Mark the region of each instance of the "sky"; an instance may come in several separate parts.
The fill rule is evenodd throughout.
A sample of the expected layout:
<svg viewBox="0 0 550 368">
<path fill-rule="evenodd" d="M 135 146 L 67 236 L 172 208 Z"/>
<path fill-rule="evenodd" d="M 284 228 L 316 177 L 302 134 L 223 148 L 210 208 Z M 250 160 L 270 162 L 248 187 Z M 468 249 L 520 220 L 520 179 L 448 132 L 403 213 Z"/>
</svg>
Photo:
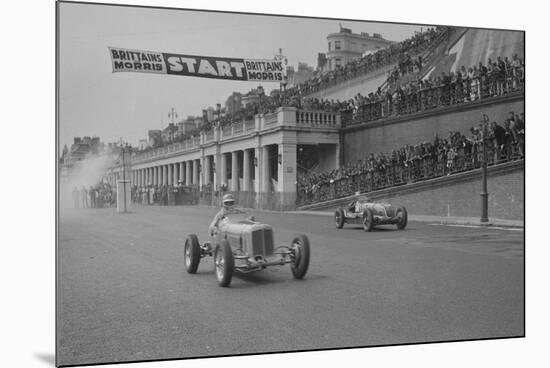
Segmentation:
<svg viewBox="0 0 550 368">
<path fill-rule="evenodd" d="M 66 143 L 69 148 L 74 137 L 99 136 L 103 142 L 125 141 L 135 146 L 141 138 L 147 138 L 147 130 L 164 128 L 172 120 L 167 116 L 172 107 L 177 112 L 179 121 L 189 115 L 202 115 L 202 109 L 224 102 L 233 91 L 244 93 L 258 86 L 258 82 L 231 81 L 179 76 L 139 73 L 113 73 L 108 46 L 195 55 L 261 59 L 272 59 L 281 47 L 290 67 L 296 67 L 299 61 L 316 67 L 318 53 L 327 51 L 327 35 L 338 31 L 340 24 L 356 33 L 365 32 L 382 34 L 384 38 L 400 42 L 426 26 L 382 23 L 223 13 L 83 4 L 60 3 L 58 23 L 58 67 L 59 137 L 61 150 Z M 263 83 L 266 92 L 279 87 L 278 83 Z"/>
</svg>

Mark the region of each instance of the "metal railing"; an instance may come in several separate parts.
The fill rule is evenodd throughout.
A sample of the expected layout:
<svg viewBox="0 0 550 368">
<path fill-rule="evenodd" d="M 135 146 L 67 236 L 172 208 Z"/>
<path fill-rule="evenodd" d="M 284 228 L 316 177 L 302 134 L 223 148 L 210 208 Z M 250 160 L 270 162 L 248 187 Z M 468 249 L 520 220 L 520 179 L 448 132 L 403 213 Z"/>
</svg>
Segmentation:
<svg viewBox="0 0 550 368">
<path fill-rule="evenodd" d="M 356 111 L 347 111 L 342 113 L 342 123 L 344 127 L 391 117 L 411 114 L 444 106 L 456 105 L 499 96 L 514 92 L 523 90 L 525 82 L 523 67 L 509 70 L 506 74 L 494 75 L 489 75 L 472 78 L 466 78 L 459 81 L 454 81 L 447 84 L 443 84 L 400 93 L 390 99 L 381 97 L 376 100 L 359 105 Z"/>
<path fill-rule="evenodd" d="M 483 142 L 478 142 L 467 152 L 462 148 L 457 150 L 455 154 L 426 155 L 422 157 L 414 157 L 406 161 L 390 163 L 378 168 L 353 173 L 346 176 L 328 180 L 312 185 L 297 185 L 297 196 L 296 205 L 301 206 L 349 196 L 357 192 L 366 193 L 378 190 L 469 171 L 480 168 L 483 161 Z M 506 162 L 524 159 L 524 139 L 521 135 L 518 140 L 501 146 L 496 146 L 493 140 L 485 140 L 485 147 L 487 151 L 487 162 L 489 166 Z"/>
</svg>

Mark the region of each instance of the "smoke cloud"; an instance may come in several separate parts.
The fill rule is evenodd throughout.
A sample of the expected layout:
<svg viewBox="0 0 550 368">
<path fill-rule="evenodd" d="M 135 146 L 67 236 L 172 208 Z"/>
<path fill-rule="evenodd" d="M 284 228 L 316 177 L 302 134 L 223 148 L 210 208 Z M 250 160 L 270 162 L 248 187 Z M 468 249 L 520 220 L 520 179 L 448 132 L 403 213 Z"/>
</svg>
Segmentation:
<svg viewBox="0 0 550 368">
<path fill-rule="evenodd" d="M 108 169 L 114 166 L 116 162 L 116 157 L 110 157 L 106 154 L 101 155 L 89 155 L 82 160 L 78 161 L 67 171 L 66 175 L 62 172 L 59 182 L 60 206 L 62 208 L 74 208 L 74 203 L 72 197 L 72 192 L 75 187 L 80 190 L 83 186 L 87 189 L 98 184 L 103 180 L 106 180 Z"/>
</svg>

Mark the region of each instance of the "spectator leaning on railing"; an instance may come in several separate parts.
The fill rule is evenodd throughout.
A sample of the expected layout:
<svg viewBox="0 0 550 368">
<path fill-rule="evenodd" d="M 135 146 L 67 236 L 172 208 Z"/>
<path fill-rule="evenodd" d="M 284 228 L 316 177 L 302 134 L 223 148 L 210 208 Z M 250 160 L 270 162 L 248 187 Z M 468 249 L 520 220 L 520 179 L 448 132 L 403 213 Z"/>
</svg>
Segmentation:
<svg viewBox="0 0 550 368">
<path fill-rule="evenodd" d="M 488 59 L 487 65 L 479 64 L 467 69 L 463 66 L 456 71 L 426 78 L 400 85 L 394 79 L 401 74 L 396 70 L 388 78 L 388 90 L 384 92 L 379 90 L 366 96 L 357 95 L 351 102 L 353 114 L 342 121 L 347 125 L 367 122 L 390 116 L 403 115 L 440 107 L 474 101 L 480 99 L 497 96 L 523 89 L 524 85 L 524 68 L 522 60 L 515 54 L 511 62 L 508 58 L 497 57 L 496 61 Z"/>
<path fill-rule="evenodd" d="M 483 160 L 483 149 L 487 150 L 488 165 L 522 158 L 524 154 L 524 139 L 525 127 L 523 113 L 519 115 L 512 112 L 502 126 L 484 116 L 478 126 L 470 128 L 470 137 L 455 131 L 449 133 L 448 138 L 442 139 L 436 135 L 433 142 L 423 142 L 413 146 L 407 145 L 394 150 L 390 153 L 371 154 L 353 165 L 349 162 L 338 169 L 320 173 L 300 173 L 297 180 L 297 205 L 302 205 L 351 195 L 357 191 L 365 192 L 455 173 L 479 168 Z"/>
</svg>

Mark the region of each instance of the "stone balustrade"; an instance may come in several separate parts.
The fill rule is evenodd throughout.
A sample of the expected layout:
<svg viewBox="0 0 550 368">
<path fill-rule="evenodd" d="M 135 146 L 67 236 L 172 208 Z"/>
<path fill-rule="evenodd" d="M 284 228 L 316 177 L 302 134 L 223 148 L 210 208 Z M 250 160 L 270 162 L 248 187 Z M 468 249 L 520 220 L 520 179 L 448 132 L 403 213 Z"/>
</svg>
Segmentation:
<svg viewBox="0 0 550 368">
<path fill-rule="evenodd" d="M 292 127 L 302 129 L 310 129 L 314 130 L 321 129 L 339 129 L 341 126 L 341 120 L 340 113 L 309 110 L 300 110 L 293 107 L 281 107 L 274 112 L 263 114 L 257 114 L 253 120 L 245 120 L 237 122 L 221 127 L 216 127 L 208 131 L 201 131 L 199 135 L 181 142 L 173 143 L 166 146 L 139 152 L 135 152 L 132 156 L 132 163 L 138 163 L 148 161 L 199 149 L 203 145 L 244 137 L 268 130 L 277 129 L 284 127 Z"/>
</svg>

